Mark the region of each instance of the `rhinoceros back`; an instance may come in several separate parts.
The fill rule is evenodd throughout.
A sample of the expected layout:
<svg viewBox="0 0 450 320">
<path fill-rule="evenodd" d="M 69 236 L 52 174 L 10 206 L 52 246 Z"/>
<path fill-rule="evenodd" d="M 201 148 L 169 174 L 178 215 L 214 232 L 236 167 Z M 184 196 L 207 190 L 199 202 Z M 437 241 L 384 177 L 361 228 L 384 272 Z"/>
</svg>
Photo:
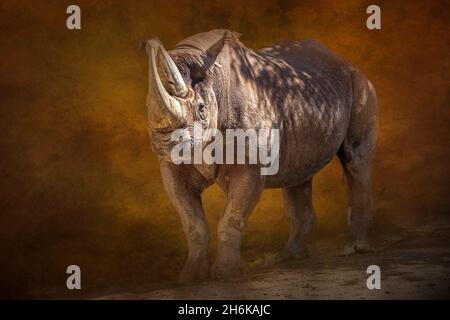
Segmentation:
<svg viewBox="0 0 450 320">
<path fill-rule="evenodd" d="M 319 170 L 335 156 L 345 136 L 349 122 L 353 99 L 352 82 L 352 74 L 354 67 L 348 62 L 335 54 L 321 44 L 313 40 L 308 40 L 301 42 L 285 41 L 256 52 L 270 63 L 276 63 L 285 67 L 279 68 L 279 76 L 282 80 L 278 88 L 276 82 L 267 88 L 267 92 L 275 92 L 267 96 L 272 97 L 272 107 L 277 109 L 278 119 L 274 125 L 280 128 L 281 143 L 280 150 L 280 168 L 279 175 L 269 178 L 268 184 L 272 182 L 274 186 L 294 184 L 309 177 Z"/>
</svg>

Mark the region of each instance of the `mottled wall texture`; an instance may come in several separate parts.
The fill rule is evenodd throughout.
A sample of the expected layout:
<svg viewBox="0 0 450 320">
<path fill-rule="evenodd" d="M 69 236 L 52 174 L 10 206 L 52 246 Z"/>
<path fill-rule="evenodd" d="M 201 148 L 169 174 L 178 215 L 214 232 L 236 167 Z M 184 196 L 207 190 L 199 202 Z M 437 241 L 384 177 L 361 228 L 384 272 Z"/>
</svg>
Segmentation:
<svg viewBox="0 0 450 320">
<path fill-rule="evenodd" d="M 0 7 L 0 295 L 7 297 L 65 296 L 65 267 L 71 264 L 82 266 L 84 291 L 94 293 L 107 288 L 148 285 L 174 280 L 184 260 L 186 249 L 180 222 L 162 187 L 156 156 L 151 152 L 146 126 L 147 56 L 138 50 L 139 41 L 151 35 L 157 35 L 169 49 L 186 36 L 216 28 L 226 28 L 243 33 L 241 39 L 249 48 L 260 49 L 280 39 L 317 39 L 358 66 L 373 82 L 379 97 L 379 137 L 374 167 L 375 225 L 383 227 L 437 214 L 449 214 L 449 151 L 450 18 L 448 1 L 336 1 L 332 0 L 272 1 L 211 0 L 207 1 L 108 1 L 90 0 L 12 1 L 2 0 Z M 243 256 L 250 258 L 279 249 L 287 238 L 289 223 L 282 210 L 280 190 L 267 190 L 250 219 L 243 245 Z M 316 237 L 336 237 L 346 231 L 346 197 L 341 170 L 336 160 L 314 179 L 314 200 L 318 215 Z M 219 188 L 213 187 L 203 196 L 212 231 L 222 211 L 224 196 Z M 66 30 L 66 6 L 77 3 L 82 8 L 82 31 Z M 382 9 L 382 30 L 369 31 L 366 27 L 366 7 L 376 2 Z"/>
</svg>

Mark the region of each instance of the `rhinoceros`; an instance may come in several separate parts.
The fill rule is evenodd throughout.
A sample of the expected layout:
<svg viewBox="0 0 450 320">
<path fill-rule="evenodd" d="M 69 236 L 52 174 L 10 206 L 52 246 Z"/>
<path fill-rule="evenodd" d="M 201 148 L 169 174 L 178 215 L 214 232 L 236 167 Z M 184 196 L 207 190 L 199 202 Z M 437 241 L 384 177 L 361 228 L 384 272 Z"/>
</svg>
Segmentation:
<svg viewBox="0 0 450 320">
<path fill-rule="evenodd" d="M 372 251 L 368 241 L 368 230 L 372 217 L 371 165 L 376 141 L 377 119 L 377 100 L 374 88 L 367 78 L 354 66 L 315 40 L 295 41 L 282 41 L 258 51 L 248 48 L 239 40 L 240 34 L 227 30 L 218 29 L 191 36 L 177 44 L 173 50 L 166 51 L 161 41 L 156 38 L 146 39 L 143 43 L 150 60 L 147 102 L 148 112 L 148 129 L 153 150 L 158 154 L 162 179 L 165 189 L 181 220 L 188 247 L 188 256 L 180 275 L 180 281 L 202 280 L 209 276 L 218 278 L 229 277 L 240 273 L 245 265 L 241 259 L 240 249 L 242 236 L 248 217 L 257 203 L 264 188 L 281 188 L 286 213 L 291 219 L 291 229 L 287 243 L 277 256 L 276 261 L 307 256 L 306 241 L 316 220 L 312 202 L 312 177 L 337 155 L 343 168 L 349 193 L 348 221 L 350 233 L 343 251 L 347 254 Z M 170 136 L 177 129 L 191 130 L 195 121 L 205 128 L 213 128 L 223 133 L 226 129 L 274 128 L 279 130 L 279 170 L 273 175 L 261 175 L 260 164 L 232 164 L 226 163 L 204 164 L 174 164 L 170 155 L 175 142 Z M 201 200 L 202 191 L 214 183 L 218 184 L 226 196 L 225 210 L 218 223 L 216 260 L 211 267 L 208 256 L 209 232 Z"/>
</svg>

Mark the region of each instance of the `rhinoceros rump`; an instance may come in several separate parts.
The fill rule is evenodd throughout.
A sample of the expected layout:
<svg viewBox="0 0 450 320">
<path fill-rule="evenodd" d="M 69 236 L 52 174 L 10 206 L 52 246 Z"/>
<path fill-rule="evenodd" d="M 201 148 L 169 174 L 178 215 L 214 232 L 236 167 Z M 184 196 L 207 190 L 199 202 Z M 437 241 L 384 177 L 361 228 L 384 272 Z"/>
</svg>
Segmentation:
<svg viewBox="0 0 450 320">
<path fill-rule="evenodd" d="M 348 254 L 370 250 L 367 240 L 367 232 L 372 216 L 371 179 L 371 162 L 376 140 L 376 95 L 373 87 L 360 71 L 316 41 L 285 41 L 258 51 L 247 48 L 238 40 L 239 34 L 225 30 L 214 30 L 188 37 L 167 53 L 160 41 L 154 38 L 144 41 L 145 46 L 150 58 L 148 95 L 147 100 L 150 136 L 153 149 L 159 156 L 162 179 L 166 190 L 181 219 L 188 245 L 188 258 L 179 278 L 183 281 L 206 278 L 209 274 L 208 244 L 209 233 L 201 202 L 201 192 L 216 181 L 226 194 L 226 207 L 218 226 L 218 243 L 216 260 L 212 269 L 212 276 L 225 277 L 238 273 L 241 267 L 240 245 L 242 232 L 248 217 L 258 200 L 264 188 L 282 188 L 286 211 L 293 221 L 288 242 L 276 260 L 302 257 L 306 254 L 305 241 L 313 226 L 315 218 L 311 197 L 311 178 L 335 156 L 339 157 L 346 176 L 349 192 L 349 216 L 350 238 L 345 250 Z M 273 175 L 260 175 L 260 164 L 174 164 L 169 157 L 175 142 L 171 138 L 171 133 L 178 129 L 193 130 L 194 123 L 200 124 L 204 130 L 216 129 L 223 133 L 228 129 L 279 129 L 279 171 Z"/>
</svg>

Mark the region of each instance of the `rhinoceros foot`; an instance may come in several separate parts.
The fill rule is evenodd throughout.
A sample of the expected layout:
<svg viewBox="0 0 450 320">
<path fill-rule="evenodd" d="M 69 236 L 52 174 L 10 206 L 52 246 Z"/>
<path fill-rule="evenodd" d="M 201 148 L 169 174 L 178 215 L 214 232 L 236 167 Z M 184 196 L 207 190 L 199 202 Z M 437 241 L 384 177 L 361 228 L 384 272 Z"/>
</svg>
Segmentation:
<svg viewBox="0 0 450 320">
<path fill-rule="evenodd" d="M 190 282 L 206 280 L 209 276 L 209 262 L 207 258 L 200 258 L 195 260 L 188 260 L 185 264 L 180 274 L 179 278 L 179 282 L 182 284 L 190 283 Z"/>
<path fill-rule="evenodd" d="M 309 249 L 305 246 L 293 245 L 289 245 L 288 243 L 273 259 L 273 263 L 279 263 L 284 261 L 295 260 L 304 259 L 309 257 L 310 253 Z"/>
<path fill-rule="evenodd" d="M 232 256 L 223 259 L 217 259 L 215 263 L 212 268 L 211 276 L 215 279 L 220 279 L 229 278 L 237 276 L 241 274 L 247 270 L 246 264 L 242 261 L 240 257 Z"/>
<path fill-rule="evenodd" d="M 375 252 L 375 249 L 365 240 L 363 241 L 354 241 L 347 244 L 344 248 L 341 254 L 343 256 L 347 256 L 359 253 L 371 253 Z"/>
</svg>

